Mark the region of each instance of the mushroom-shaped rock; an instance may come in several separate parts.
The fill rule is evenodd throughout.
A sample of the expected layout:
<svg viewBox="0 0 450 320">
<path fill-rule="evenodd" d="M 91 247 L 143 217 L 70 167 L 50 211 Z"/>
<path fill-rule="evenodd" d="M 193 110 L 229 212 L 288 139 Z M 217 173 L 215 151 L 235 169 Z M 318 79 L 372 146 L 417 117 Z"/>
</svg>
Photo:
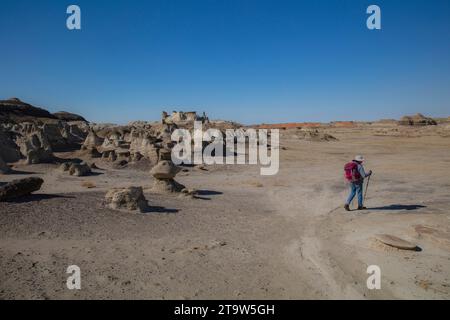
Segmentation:
<svg viewBox="0 0 450 320">
<path fill-rule="evenodd" d="M 167 160 L 163 160 L 158 163 L 158 164 L 154 166 L 150 172 L 154 178 L 159 179 L 173 179 L 180 170 L 180 168 L 176 167 L 172 162 Z"/>
</svg>

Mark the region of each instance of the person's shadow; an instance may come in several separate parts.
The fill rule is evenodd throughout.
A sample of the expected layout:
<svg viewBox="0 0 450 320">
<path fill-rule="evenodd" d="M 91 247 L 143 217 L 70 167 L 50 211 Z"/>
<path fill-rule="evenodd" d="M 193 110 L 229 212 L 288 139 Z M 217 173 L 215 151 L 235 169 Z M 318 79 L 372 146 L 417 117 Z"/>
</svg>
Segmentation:
<svg viewBox="0 0 450 320">
<path fill-rule="evenodd" d="M 393 210 L 391 211 L 405 210 L 409 211 L 414 210 L 416 210 L 427 207 L 423 205 L 407 205 L 393 204 L 393 205 L 378 207 L 368 208 L 368 210 Z"/>
<path fill-rule="evenodd" d="M 197 190 L 197 192 L 194 196 L 195 199 L 206 200 L 211 200 L 211 198 L 207 196 L 210 196 L 219 195 L 223 194 L 222 192 L 209 190 Z"/>
</svg>

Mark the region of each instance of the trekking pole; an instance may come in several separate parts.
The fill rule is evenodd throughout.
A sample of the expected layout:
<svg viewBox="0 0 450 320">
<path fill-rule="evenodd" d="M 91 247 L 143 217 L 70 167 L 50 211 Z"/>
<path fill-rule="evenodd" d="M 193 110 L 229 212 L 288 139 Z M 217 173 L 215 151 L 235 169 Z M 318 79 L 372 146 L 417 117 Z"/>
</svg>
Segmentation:
<svg viewBox="0 0 450 320">
<path fill-rule="evenodd" d="M 366 197 L 368 189 L 371 176 L 371 174 L 368 178 L 366 187 L 364 195 L 364 202 L 366 199 Z"/>
</svg>

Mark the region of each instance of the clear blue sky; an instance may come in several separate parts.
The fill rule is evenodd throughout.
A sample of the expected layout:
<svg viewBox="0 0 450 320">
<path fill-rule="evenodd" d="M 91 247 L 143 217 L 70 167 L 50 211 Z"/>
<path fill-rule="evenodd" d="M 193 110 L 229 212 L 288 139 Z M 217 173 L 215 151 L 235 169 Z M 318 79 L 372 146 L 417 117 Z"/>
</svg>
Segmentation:
<svg viewBox="0 0 450 320">
<path fill-rule="evenodd" d="M 213 118 L 230 119 L 247 123 L 300 121 L 371 120 L 382 118 L 397 118 L 405 114 L 420 112 L 434 116 L 450 116 L 450 0 L 398 0 L 381 1 L 339 0 L 290 1 L 276 0 L 161 0 L 155 1 L 57 0 L 0 0 L 0 98 L 16 97 L 53 111 L 65 110 L 82 114 L 91 121 L 125 123 L 131 120 L 158 120 L 162 110 L 191 110 L 205 111 Z M 66 7 L 71 4 L 80 5 L 82 12 L 82 31 L 69 31 L 66 27 Z M 380 5 L 382 12 L 382 31 L 371 31 L 366 28 L 366 7 L 371 4 Z"/>
</svg>

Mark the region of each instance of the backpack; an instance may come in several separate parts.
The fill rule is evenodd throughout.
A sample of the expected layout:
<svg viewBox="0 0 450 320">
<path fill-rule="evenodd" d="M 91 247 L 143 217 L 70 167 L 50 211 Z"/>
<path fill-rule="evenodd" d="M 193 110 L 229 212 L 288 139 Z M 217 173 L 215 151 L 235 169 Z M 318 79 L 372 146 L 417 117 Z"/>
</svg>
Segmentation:
<svg viewBox="0 0 450 320">
<path fill-rule="evenodd" d="M 359 181 L 361 178 L 361 176 L 358 169 L 358 165 L 357 163 L 352 161 L 352 162 L 347 163 L 344 168 L 344 174 L 345 178 L 347 181 L 352 182 Z"/>
</svg>

